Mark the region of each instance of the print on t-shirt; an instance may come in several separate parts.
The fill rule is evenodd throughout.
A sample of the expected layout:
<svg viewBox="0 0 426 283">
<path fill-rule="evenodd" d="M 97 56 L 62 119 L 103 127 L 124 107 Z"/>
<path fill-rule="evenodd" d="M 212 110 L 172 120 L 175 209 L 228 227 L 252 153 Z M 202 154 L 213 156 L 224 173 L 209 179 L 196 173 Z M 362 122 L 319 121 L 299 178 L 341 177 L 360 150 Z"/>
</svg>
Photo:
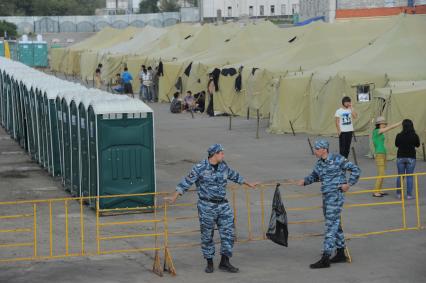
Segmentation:
<svg viewBox="0 0 426 283">
<path fill-rule="evenodd" d="M 341 132 L 350 132 L 354 131 L 352 117 L 352 113 L 351 109 L 348 109 L 340 108 L 336 111 L 335 116 L 335 117 L 339 118 L 339 123 Z"/>
<path fill-rule="evenodd" d="M 351 125 L 352 123 L 351 114 L 349 113 L 342 113 L 342 125 Z"/>
</svg>

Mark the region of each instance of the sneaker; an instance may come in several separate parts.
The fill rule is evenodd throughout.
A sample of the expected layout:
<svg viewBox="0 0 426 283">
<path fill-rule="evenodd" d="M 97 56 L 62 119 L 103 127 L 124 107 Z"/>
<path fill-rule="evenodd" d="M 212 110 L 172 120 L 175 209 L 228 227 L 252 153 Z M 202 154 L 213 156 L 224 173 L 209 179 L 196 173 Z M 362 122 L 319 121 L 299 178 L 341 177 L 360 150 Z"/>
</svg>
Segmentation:
<svg viewBox="0 0 426 283">
<path fill-rule="evenodd" d="M 409 195 L 407 195 L 407 200 L 411 200 L 415 198 L 414 197 Z"/>
<path fill-rule="evenodd" d="M 396 198 L 397 196 L 397 199 L 401 200 L 401 195 L 399 194 L 397 194 Z"/>
</svg>

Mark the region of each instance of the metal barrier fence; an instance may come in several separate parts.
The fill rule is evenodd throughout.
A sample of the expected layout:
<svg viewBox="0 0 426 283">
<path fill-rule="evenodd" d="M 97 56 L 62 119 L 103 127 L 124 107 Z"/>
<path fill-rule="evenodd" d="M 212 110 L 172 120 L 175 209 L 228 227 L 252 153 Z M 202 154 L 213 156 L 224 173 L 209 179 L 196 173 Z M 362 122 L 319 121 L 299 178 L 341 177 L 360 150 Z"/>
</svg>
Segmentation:
<svg viewBox="0 0 426 283">
<path fill-rule="evenodd" d="M 115 15 L 89 16 L 33 16 L 0 17 L 0 20 L 4 20 L 16 24 L 18 28 L 18 33 L 27 33 L 31 32 L 36 33 L 47 33 L 70 32 L 96 32 L 108 26 L 116 28 L 125 28 L 129 26 L 142 27 L 149 25 L 157 27 L 163 27 L 173 25 L 181 21 L 181 14 L 178 12 L 167 12 L 165 13 L 141 14 Z"/>
<path fill-rule="evenodd" d="M 165 270 L 176 275 L 170 250 L 200 246 L 198 218 L 196 211 L 187 212 L 195 209 L 195 202 L 181 203 L 170 205 L 166 203 L 156 204 L 169 193 L 147 193 L 147 194 L 88 197 L 60 198 L 54 199 L 0 202 L 0 211 L 7 215 L 0 215 L 0 263 L 34 260 L 44 260 L 83 256 L 96 256 L 109 254 L 143 252 L 154 252 L 154 262 L 153 271 L 161 276 Z M 266 240 L 267 222 L 266 217 L 270 211 L 269 205 L 276 182 L 260 184 L 256 189 L 238 186 L 230 186 L 230 199 L 234 212 L 236 232 L 236 243 L 245 243 Z M 381 202 L 358 202 L 357 196 L 376 192 L 370 189 L 349 191 L 346 195 L 348 202 L 344 207 L 348 209 L 357 208 L 369 208 L 387 206 L 398 206 L 402 211 L 386 210 L 387 215 L 400 215 L 399 223 L 392 227 L 381 228 L 377 230 L 346 233 L 348 239 L 405 231 L 422 229 L 419 188 L 419 177 L 426 176 L 426 173 L 395 175 L 361 178 L 361 182 L 373 181 L 379 178 L 388 179 L 414 177 L 415 207 L 408 207 L 404 197 L 404 182 L 401 182 L 401 188 L 392 187 L 381 190 L 387 192 L 401 191 L 401 199 Z M 314 193 L 288 194 L 284 192 L 283 197 L 288 215 L 291 234 L 290 239 L 301 239 L 323 235 L 317 231 L 320 227 L 310 227 L 323 222 L 322 213 L 318 218 L 318 211 L 323 209 L 317 203 L 322 194 Z M 99 199 L 151 195 L 156 197 L 155 205 L 150 207 L 99 209 Z M 364 223 L 359 224 L 353 213 L 347 216 L 344 212 L 342 219 L 346 229 L 354 230 L 364 227 Z M 82 204 L 90 200 L 95 210 L 95 218 L 92 210 Z M 195 221 L 197 225 L 189 228 L 182 222 L 191 220 L 190 226 Z M 407 208 L 415 215 L 415 219 L 407 216 Z M 293 185 L 290 181 L 281 185 Z M 112 216 L 114 221 L 106 221 Z M 312 215 L 316 218 L 305 218 Z M 298 206 L 301 201 L 304 205 Z"/>
</svg>

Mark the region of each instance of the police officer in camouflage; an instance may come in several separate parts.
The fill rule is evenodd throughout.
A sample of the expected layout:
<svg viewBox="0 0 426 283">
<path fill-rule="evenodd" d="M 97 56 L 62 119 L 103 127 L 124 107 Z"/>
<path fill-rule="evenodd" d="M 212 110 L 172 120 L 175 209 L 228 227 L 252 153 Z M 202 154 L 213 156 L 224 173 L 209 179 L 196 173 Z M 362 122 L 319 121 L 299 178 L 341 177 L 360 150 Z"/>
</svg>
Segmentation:
<svg viewBox="0 0 426 283">
<path fill-rule="evenodd" d="M 345 253 L 345 240 L 343 231 L 341 225 L 341 214 L 344 203 L 344 192 L 348 191 L 350 187 L 356 184 L 360 176 L 360 168 L 339 154 L 333 154 L 329 153 L 329 143 L 324 139 L 320 139 L 315 142 L 314 148 L 315 150 L 315 155 L 319 158 L 311 174 L 303 179 L 296 181 L 297 186 L 305 186 L 317 182 L 321 182 L 321 189 L 323 201 L 323 210 L 325 221 L 325 235 L 322 258 L 317 262 L 309 266 L 314 269 L 330 267 L 330 263 L 338 263 L 347 261 Z M 350 170 L 350 176 L 347 181 L 346 172 Z M 330 258 L 336 248 L 336 253 L 334 257 Z"/>
<path fill-rule="evenodd" d="M 213 238 L 215 225 L 217 225 L 221 241 L 221 260 L 219 265 L 219 269 L 233 273 L 238 273 L 239 269 L 230 264 L 229 258 L 232 257 L 232 252 L 234 241 L 234 217 L 233 212 L 226 198 L 226 186 L 228 180 L 254 188 L 256 184 L 249 183 L 245 182 L 243 177 L 237 172 L 230 168 L 224 160 L 224 149 L 222 145 L 218 144 L 214 144 L 208 150 L 208 158 L 200 162 L 194 166 L 191 171 L 176 187 L 176 192 L 171 196 L 164 199 L 171 203 L 175 203 L 176 199 L 183 194 L 195 183 L 198 193 L 199 198 L 197 206 L 199 216 L 201 235 L 201 247 L 203 255 L 207 262 L 206 273 L 211 273 L 214 271 L 213 260 L 215 253 L 215 245 Z"/>
</svg>

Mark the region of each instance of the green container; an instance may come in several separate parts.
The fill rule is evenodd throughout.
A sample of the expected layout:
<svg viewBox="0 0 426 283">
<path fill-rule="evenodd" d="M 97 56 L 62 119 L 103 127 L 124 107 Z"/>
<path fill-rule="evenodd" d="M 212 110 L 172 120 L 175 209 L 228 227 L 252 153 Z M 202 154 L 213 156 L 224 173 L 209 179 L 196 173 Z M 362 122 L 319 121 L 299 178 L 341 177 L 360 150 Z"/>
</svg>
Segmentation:
<svg viewBox="0 0 426 283">
<path fill-rule="evenodd" d="M 80 167 L 80 160 L 81 156 L 80 151 L 80 129 L 78 121 L 79 113 L 78 105 L 83 97 L 82 95 L 77 95 L 72 98 L 69 104 L 70 108 L 70 133 L 71 155 L 71 176 L 72 180 L 71 193 L 74 196 L 81 196 L 81 190 Z"/>
<path fill-rule="evenodd" d="M 30 154 L 33 160 L 39 161 L 40 159 L 40 137 L 38 114 L 38 109 L 36 95 L 36 89 L 32 87 L 31 87 L 28 93 L 28 101 L 29 105 L 28 114 L 28 120 L 30 120 L 31 125 L 32 147 Z"/>
<path fill-rule="evenodd" d="M 55 101 L 55 105 L 57 113 L 56 118 L 58 130 L 58 144 L 60 163 L 60 169 L 62 180 L 62 184 L 65 185 L 65 179 L 64 174 L 65 176 L 64 169 L 64 157 L 63 136 L 63 124 L 62 119 L 63 121 L 62 102 L 62 97 L 60 93 L 56 98 Z"/>
<path fill-rule="evenodd" d="M 48 47 L 46 42 L 33 42 L 33 50 L 34 66 L 37 67 L 47 67 L 48 65 Z"/>
<path fill-rule="evenodd" d="M 32 42 L 19 42 L 18 45 L 18 61 L 29 66 L 34 66 L 34 50 L 33 46 L 34 46 Z"/>
<path fill-rule="evenodd" d="M 70 110 L 70 101 L 74 94 L 69 92 L 65 92 L 62 96 L 61 104 L 62 118 L 62 136 L 63 158 L 62 163 L 63 171 L 63 175 L 65 190 L 71 191 L 72 185 L 72 175 L 71 160 L 72 156 L 71 151 L 71 133 Z"/>
<path fill-rule="evenodd" d="M 4 43 L 3 41 L 0 41 L 0 56 L 3 56 L 3 58 L 5 54 Z"/>
<path fill-rule="evenodd" d="M 45 92 L 43 102 L 46 109 L 45 114 L 47 150 L 48 168 L 48 172 L 53 176 L 60 176 L 61 171 L 60 168 L 60 152 L 59 154 L 58 135 L 57 114 L 55 101 L 56 99 L 56 94 L 53 92 Z"/>
<path fill-rule="evenodd" d="M 293 24 L 295 24 L 299 23 L 299 14 L 295 13 L 294 15 L 293 13 Z"/>
<path fill-rule="evenodd" d="M 89 190 L 91 196 L 102 196 L 126 194 L 154 193 L 156 191 L 155 184 L 155 166 L 153 116 L 152 110 L 141 101 L 132 99 L 124 100 L 98 101 L 91 103 L 88 109 L 88 118 L 90 167 L 90 186 Z M 107 198 L 100 199 L 99 209 L 112 209 L 153 206 L 154 202 L 154 195 Z"/>
<path fill-rule="evenodd" d="M 88 138 L 89 134 L 87 124 L 88 118 L 87 111 L 90 104 L 98 101 L 117 100 L 122 100 L 129 99 L 125 96 L 123 96 L 108 94 L 97 89 L 90 89 L 87 91 L 87 95 L 83 96 L 79 104 L 78 111 L 79 136 L 80 138 L 79 142 L 80 154 L 80 188 L 81 196 L 86 197 L 90 196 L 89 188 L 91 183 L 89 182 L 90 176 L 90 172 L 89 165 L 90 167 L 89 154 L 89 147 Z M 93 200 L 86 201 L 93 204 Z"/>
</svg>

